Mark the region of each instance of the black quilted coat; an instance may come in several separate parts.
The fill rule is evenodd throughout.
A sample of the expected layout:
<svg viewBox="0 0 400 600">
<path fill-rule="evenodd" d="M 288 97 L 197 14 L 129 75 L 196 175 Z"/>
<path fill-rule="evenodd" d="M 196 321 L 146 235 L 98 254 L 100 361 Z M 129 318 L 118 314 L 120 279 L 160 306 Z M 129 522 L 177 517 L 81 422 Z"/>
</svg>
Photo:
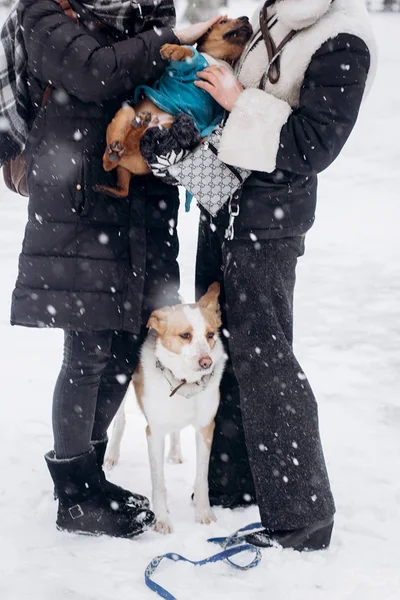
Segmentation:
<svg viewBox="0 0 400 600">
<path fill-rule="evenodd" d="M 131 96 L 135 85 L 158 79 L 166 65 L 160 58 L 160 47 L 165 43 L 178 43 L 172 29 L 151 30 L 130 39 L 119 39 L 116 33 L 89 22 L 81 6 L 70 2 L 80 14 L 80 22 L 77 26 L 53 0 L 21 0 L 19 9 L 23 27 L 28 58 L 28 79 L 32 101 L 38 108 L 27 146 L 28 185 L 30 194 L 27 225 L 19 265 L 18 277 L 12 300 L 11 324 L 38 327 L 48 326 L 82 330 L 123 330 L 137 332 L 152 309 L 176 300 L 179 275 L 177 263 L 178 243 L 176 233 L 178 202 L 177 190 L 149 177 L 132 179 L 130 196 L 123 201 L 97 194 L 93 188 L 96 183 L 114 183 L 115 173 L 105 174 L 101 160 L 105 145 L 106 127 L 123 101 Z M 50 99 L 40 108 L 43 92 L 50 81 L 53 87 Z"/>
</svg>

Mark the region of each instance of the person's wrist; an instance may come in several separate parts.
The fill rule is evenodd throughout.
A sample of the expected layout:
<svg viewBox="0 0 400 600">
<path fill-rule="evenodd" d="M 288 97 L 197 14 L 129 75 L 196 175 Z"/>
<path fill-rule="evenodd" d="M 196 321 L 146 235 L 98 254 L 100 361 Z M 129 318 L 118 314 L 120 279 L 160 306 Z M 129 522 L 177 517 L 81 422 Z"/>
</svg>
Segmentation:
<svg viewBox="0 0 400 600">
<path fill-rule="evenodd" d="M 232 106 L 231 111 L 235 107 L 238 102 L 244 91 L 244 89 L 241 85 L 240 87 L 237 91 L 237 93 Z"/>
<path fill-rule="evenodd" d="M 227 106 L 225 107 L 228 112 L 231 113 L 235 107 L 239 100 L 239 99 L 242 94 L 244 90 L 242 87 L 241 88 L 236 90 L 235 96 L 230 99 L 229 106 Z"/>
<path fill-rule="evenodd" d="M 177 29 L 173 27 L 172 32 L 175 37 L 177 46 L 178 45 L 181 45 L 182 43 L 180 36 L 179 38 L 179 33 Z"/>
</svg>

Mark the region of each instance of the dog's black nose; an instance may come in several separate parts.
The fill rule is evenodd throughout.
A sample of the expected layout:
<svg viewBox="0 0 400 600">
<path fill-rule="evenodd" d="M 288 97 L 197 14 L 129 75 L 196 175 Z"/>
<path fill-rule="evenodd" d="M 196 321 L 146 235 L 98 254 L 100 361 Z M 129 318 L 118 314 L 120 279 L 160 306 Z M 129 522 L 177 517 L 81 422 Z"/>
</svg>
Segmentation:
<svg viewBox="0 0 400 600">
<path fill-rule="evenodd" d="M 240 19 L 238 20 L 245 22 L 249 22 L 249 18 L 246 16 L 242 16 L 238 18 Z"/>
</svg>

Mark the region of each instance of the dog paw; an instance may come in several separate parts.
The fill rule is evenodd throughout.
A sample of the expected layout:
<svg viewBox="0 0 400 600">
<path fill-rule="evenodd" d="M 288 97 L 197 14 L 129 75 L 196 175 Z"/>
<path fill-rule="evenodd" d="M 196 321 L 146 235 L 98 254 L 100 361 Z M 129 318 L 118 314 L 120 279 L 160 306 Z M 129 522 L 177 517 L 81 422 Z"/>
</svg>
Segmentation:
<svg viewBox="0 0 400 600">
<path fill-rule="evenodd" d="M 135 117 L 132 121 L 132 125 L 135 129 L 139 129 L 146 128 L 149 126 L 152 121 L 152 113 L 149 111 L 142 111 L 138 113 L 137 113 Z"/>
<path fill-rule="evenodd" d="M 161 534 L 165 535 L 169 534 L 173 532 L 173 528 L 171 522 L 167 519 L 157 519 L 156 524 L 155 523 L 153 530 Z"/>
<path fill-rule="evenodd" d="M 206 508 L 204 509 L 196 509 L 196 522 L 201 524 L 205 524 L 208 525 L 217 520 L 211 509 L 212 508 Z"/>
<path fill-rule="evenodd" d="M 175 453 L 170 452 L 167 458 L 167 461 L 172 464 L 182 464 L 183 462 L 183 458 L 181 454 Z"/>
<path fill-rule="evenodd" d="M 110 456 L 106 456 L 104 462 L 104 468 L 109 471 L 110 471 L 117 465 L 119 458 L 119 456 L 115 456 L 109 455 Z"/>
<path fill-rule="evenodd" d="M 181 62 L 185 60 L 189 59 L 193 57 L 193 51 L 189 48 L 184 46 L 180 46 L 175 44 L 165 44 L 160 51 L 161 57 L 166 60 L 172 60 Z"/>
<path fill-rule="evenodd" d="M 176 448 L 171 448 L 171 449 L 168 454 L 167 461 L 172 464 L 175 465 L 181 465 L 183 462 L 182 452 Z"/>
<path fill-rule="evenodd" d="M 124 156 L 125 152 L 125 150 L 120 141 L 114 141 L 106 147 L 106 155 L 108 160 L 112 162 L 117 162 Z"/>
</svg>

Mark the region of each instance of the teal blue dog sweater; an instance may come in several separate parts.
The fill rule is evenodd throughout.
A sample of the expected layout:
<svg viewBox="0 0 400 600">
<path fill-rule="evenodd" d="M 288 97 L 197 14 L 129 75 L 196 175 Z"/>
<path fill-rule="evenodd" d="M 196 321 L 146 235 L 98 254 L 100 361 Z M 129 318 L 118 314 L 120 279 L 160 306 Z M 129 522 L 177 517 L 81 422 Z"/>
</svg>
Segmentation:
<svg viewBox="0 0 400 600">
<path fill-rule="evenodd" d="M 194 82 L 199 79 L 196 74 L 212 64 L 221 64 L 228 66 L 225 62 L 219 61 L 204 53 L 199 53 L 195 48 L 191 47 L 194 52 L 194 56 L 182 61 L 171 61 L 164 74 L 152 87 L 142 85 L 136 88 L 132 104 L 136 104 L 144 96 L 148 98 L 162 110 L 174 116 L 183 112 L 192 117 L 202 137 L 209 135 L 222 120 L 224 112 L 223 108 L 215 101 L 209 93 L 195 86 Z"/>
</svg>

